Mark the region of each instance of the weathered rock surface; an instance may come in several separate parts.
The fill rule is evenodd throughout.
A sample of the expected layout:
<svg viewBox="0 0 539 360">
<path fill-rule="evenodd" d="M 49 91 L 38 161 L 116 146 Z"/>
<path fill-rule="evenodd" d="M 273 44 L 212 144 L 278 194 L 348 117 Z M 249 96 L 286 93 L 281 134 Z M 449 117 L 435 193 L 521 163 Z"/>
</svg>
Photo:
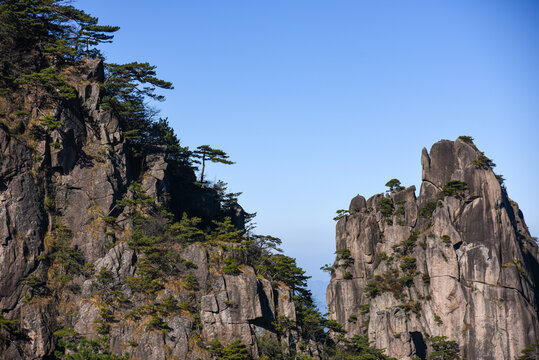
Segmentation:
<svg viewBox="0 0 539 360">
<path fill-rule="evenodd" d="M 181 219 L 183 212 L 202 218 L 202 227 L 210 224 L 211 220 L 228 216 L 237 228 L 243 228 L 245 221 L 245 211 L 236 203 L 227 211 L 222 209 L 216 191 L 196 185 L 193 169 L 170 158 L 164 146 L 147 147 L 141 156 L 133 156 L 123 136 L 118 119 L 100 108 L 100 82 L 104 78 L 102 61 L 87 61 L 82 73 L 72 75 L 70 81 L 78 91 L 78 97 L 55 110 L 64 125 L 51 132 L 47 138 L 35 139 L 11 135 L 7 128 L 0 126 L 0 312 L 3 320 L 16 320 L 15 324 L 0 327 L 0 359 L 41 359 L 53 355 L 58 339 L 53 333 L 63 328 L 71 328 L 90 339 L 99 338 L 105 308 L 113 309 L 112 317 L 106 321 L 110 349 L 118 355 L 129 351 L 132 359 L 192 359 L 209 357 L 205 342 L 219 340 L 225 345 L 240 338 L 253 356 L 257 357 L 257 338 L 266 334 L 275 336 L 271 324 L 280 314 L 294 319 L 295 309 L 290 288 L 256 276 L 252 267 L 244 266 L 238 275 L 223 275 L 213 257 L 219 251 L 208 244 L 191 244 L 181 250 L 181 259 L 187 264 L 176 278 L 170 277 L 155 297 L 157 303 L 170 296 L 178 302 L 179 308 L 162 317 L 165 325 L 154 326 L 146 297 L 134 292 L 125 282 L 136 274 L 138 253 L 127 244 L 133 226 L 127 213 L 121 211 L 116 204 L 128 191 L 129 183 L 138 180 L 146 194 L 171 211 L 176 219 Z M 60 223 L 69 233 L 69 243 L 62 245 L 76 250 L 82 258 L 69 260 L 78 261 L 82 269 L 60 287 L 55 287 L 55 265 L 49 257 L 54 229 L 61 228 Z M 182 284 L 188 274 L 195 278 L 196 287 L 187 289 Z M 101 270 L 108 274 L 106 285 L 95 279 Z M 115 216 L 115 225 L 107 224 L 105 218 Z"/>
<path fill-rule="evenodd" d="M 351 258 L 337 257 L 333 276 L 327 292 L 329 316 L 343 324 L 350 335 L 367 333 L 377 347 L 386 349 L 387 354 L 398 359 L 426 358 L 432 349 L 426 336 L 444 336 L 458 343 L 462 356 L 468 359 L 515 359 L 525 347 L 539 342 L 539 257 L 538 246 L 529 233 L 517 204 L 508 198 L 505 188 L 501 186 L 489 165 L 481 161 L 482 154 L 473 144 L 460 140 L 434 143 L 430 153 L 425 148 L 422 153 L 423 179 L 418 199 L 414 187 L 375 196 L 366 201 L 359 195 L 350 203 L 350 215 L 340 220 L 336 228 L 336 250 L 349 249 Z M 449 191 L 445 186 L 451 181 L 465 183 L 468 189 Z M 389 198 L 390 211 L 382 207 Z"/>
</svg>

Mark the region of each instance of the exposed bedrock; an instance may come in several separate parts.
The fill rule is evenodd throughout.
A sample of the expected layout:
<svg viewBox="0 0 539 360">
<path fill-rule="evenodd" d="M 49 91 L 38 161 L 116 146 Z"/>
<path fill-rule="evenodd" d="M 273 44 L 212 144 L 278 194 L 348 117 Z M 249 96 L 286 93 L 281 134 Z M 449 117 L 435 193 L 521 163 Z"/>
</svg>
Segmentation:
<svg viewBox="0 0 539 360">
<path fill-rule="evenodd" d="M 509 198 L 483 154 L 471 143 L 459 139 L 455 141 L 443 140 L 433 145 L 429 153 L 424 148 L 421 157 L 423 181 L 417 199 L 414 186 L 384 194 L 375 195 L 366 201 L 360 194 L 350 202 L 350 215 L 339 220 L 336 227 L 337 258 L 334 264 L 334 273 L 327 292 L 329 316 L 343 324 L 349 335 L 366 333 L 377 347 L 386 349 L 387 354 L 400 359 L 425 358 L 433 349 L 426 336 L 443 336 L 458 343 L 462 356 L 468 359 L 515 359 L 524 348 L 539 341 L 538 302 L 539 260 L 537 243 L 530 235 L 517 204 Z"/>
</svg>

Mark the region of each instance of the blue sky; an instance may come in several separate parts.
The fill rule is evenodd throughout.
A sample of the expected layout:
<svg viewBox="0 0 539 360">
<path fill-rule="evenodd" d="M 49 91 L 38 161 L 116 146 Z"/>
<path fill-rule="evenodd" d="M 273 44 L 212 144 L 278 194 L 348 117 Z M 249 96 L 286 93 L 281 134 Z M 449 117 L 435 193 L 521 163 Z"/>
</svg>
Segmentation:
<svg viewBox="0 0 539 360">
<path fill-rule="evenodd" d="M 539 160 L 539 2 L 519 0 L 420 1 L 216 0 L 165 1 L 79 0 L 74 5 L 101 19 L 101 23 L 121 26 L 113 44 L 102 46 L 109 62 L 147 61 L 157 66 L 160 77 L 173 82 L 176 90 L 165 92 L 167 102 L 156 105 L 162 109 L 161 116 L 168 118 L 184 144 L 193 148 L 204 143 L 225 150 L 236 165 L 209 165 L 207 179 L 227 181 L 232 192 L 243 191 L 240 201 L 247 211 L 257 212 L 258 233 L 281 237 L 287 254 L 295 257 L 314 279 L 327 280 L 328 276 L 318 270 L 321 265 L 334 261 L 334 210 L 347 207 L 351 198 L 359 193 L 367 197 L 384 191 L 387 180 L 398 177 L 404 185 L 421 185 L 420 153 L 440 139 L 455 139 L 460 135 L 474 136 L 476 145 L 498 165 L 494 171 L 505 176 L 509 196 L 519 203 L 534 237 L 539 235 Z"/>
</svg>

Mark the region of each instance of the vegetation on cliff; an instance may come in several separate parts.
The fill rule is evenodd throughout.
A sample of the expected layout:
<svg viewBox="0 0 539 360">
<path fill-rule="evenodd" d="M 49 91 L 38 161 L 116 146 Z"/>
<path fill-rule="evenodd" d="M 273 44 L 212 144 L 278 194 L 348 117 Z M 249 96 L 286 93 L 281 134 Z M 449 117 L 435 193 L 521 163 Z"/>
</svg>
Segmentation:
<svg viewBox="0 0 539 360">
<path fill-rule="evenodd" d="M 166 334 L 179 327 L 169 322 L 180 319 L 186 323 L 190 350 L 202 356 L 223 359 L 245 359 L 255 356 L 287 359 L 336 356 L 335 343 L 326 331 L 342 332 L 342 326 L 323 317 L 316 308 L 306 282 L 308 277 L 292 258 L 280 253 L 280 240 L 274 237 L 258 235 L 245 225 L 253 215 L 245 213 L 236 203 L 238 194 L 227 193 L 225 183 L 210 184 L 203 180 L 207 161 L 232 164 L 224 151 L 203 145 L 193 152 L 183 147 L 165 119 L 157 119 L 157 112 L 147 102 L 165 100 L 155 89 L 172 89 L 172 84 L 157 77 L 156 68 L 148 63 L 113 64 L 91 61 L 102 57 L 97 45 L 111 41 L 118 27 L 99 25 L 98 19 L 75 8 L 68 2 L 56 0 L 0 1 L 0 34 L 2 41 L 0 52 L 0 126 L 10 140 L 15 139 L 34 155 L 33 177 L 42 199 L 41 211 L 45 214 L 42 242 L 35 265 L 17 286 L 24 291 L 23 300 L 16 308 L 19 312 L 47 305 L 41 316 L 56 316 L 55 321 L 42 320 L 43 343 L 52 345 L 43 350 L 46 356 L 67 359 L 89 358 L 102 359 L 123 359 L 138 351 L 140 339 L 130 339 L 113 351 L 112 347 L 119 342 L 119 324 L 130 329 L 137 328 L 138 336 L 149 342 L 153 333 Z M 84 229 L 100 241 L 100 247 L 133 259 L 129 272 L 115 268 L 105 258 L 91 259 L 72 241 L 75 235 L 67 215 L 58 203 L 57 177 L 65 175 L 70 169 L 53 166 L 52 155 L 66 149 L 65 111 L 83 118 L 90 116 L 85 111 L 98 111 L 117 118 L 126 154 L 127 184 L 112 195 L 115 199 L 109 211 L 91 203 L 87 207 L 92 220 Z M 214 296 L 206 290 L 228 276 L 228 282 L 249 273 L 252 268 L 258 278 L 270 282 L 273 292 L 282 291 L 281 298 L 290 292 L 293 311 L 262 324 L 271 336 L 258 338 L 259 344 L 242 344 L 239 338 L 225 346 L 220 340 L 206 341 L 202 333 L 201 296 Z M 148 175 L 145 171 L 151 152 L 162 151 L 176 178 L 189 184 L 175 202 L 159 201 L 145 192 L 143 184 Z M 26 343 L 33 344 L 23 335 L 31 331 L 12 319 L 3 317 L 13 309 L 2 309 L 0 328 L 0 349 L 22 353 Z M 95 153 L 80 151 L 79 160 L 86 167 L 118 163 L 111 145 L 104 145 Z M 97 310 L 92 322 L 83 335 L 74 329 L 81 304 Z M 202 283 L 198 265 L 184 257 L 191 250 L 208 257 L 207 264 L 212 284 Z M 99 85 L 97 102 L 91 110 L 81 110 L 81 86 Z M 234 300 L 226 299 L 219 306 L 236 311 Z M 198 164 L 202 165 L 199 183 L 193 175 Z M 217 212 L 204 207 L 204 202 L 217 205 Z M 98 66 L 88 70 L 90 62 Z M 351 345 L 347 353 L 355 353 Z M 90 128 L 97 124 L 84 124 Z"/>
<path fill-rule="evenodd" d="M 361 339 L 386 348 L 386 353 L 399 359 L 526 358 L 534 353 L 539 331 L 537 317 L 537 293 L 539 248 L 530 234 L 517 204 L 508 197 L 507 191 L 492 169 L 494 162 L 478 150 L 470 136 L 461 136 L 455 141 L 443 140 L 433 145 L 430 154 L 424 148 L 422 157 L 423 181 L 418 197 L 414 186 L 404 189 L 396 178 L 388 181 L 386 194 L 376 194 L 367 200 L 359 195 L 351 201 L 349 211 L 343 210 L 337 224 L 337 248 L 335 262 L 322 268 L 332 275 L 327 297 L 330 318 L 343 323 L 347 340 Z M 497 324 L 503 324 L 504 332 L 493 326 L 486 318 L 495 319 Z"/>
</svg>

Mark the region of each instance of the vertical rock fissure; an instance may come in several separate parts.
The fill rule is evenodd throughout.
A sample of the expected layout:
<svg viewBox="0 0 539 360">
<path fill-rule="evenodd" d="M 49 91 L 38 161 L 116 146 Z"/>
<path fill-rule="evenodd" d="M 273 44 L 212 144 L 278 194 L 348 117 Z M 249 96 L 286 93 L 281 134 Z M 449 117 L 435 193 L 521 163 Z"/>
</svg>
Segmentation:
<svg viewBox="0 0 539 360">
<path fill-rule="evenodd" d="M 397 207 L 389 209 L 378 206 L 381 201 L 395 205 L 410 188 L 372 196 L 366 203 L 365 210 L 353 212 L 338 222 L 336 228 L 336 241 L 339 249 L 349 249 L 354 262 L 346 271 L 334 265 L 334 275 L 328 287 L 328 307 L 330 319 L 345 319 L 343 325 L 349 336 L 366 333 L 375 346 L 386 349 L 387 355 L 404 360 L 413 360 L 408 349 L 414 348 L 419 359 L 426 359 L 433 350 L 423 336 L 428 336 L 455 342 L 463 358 L 512 360 L 524 348 L 539 341 L 539 328 L 537 296 L 537 266 L 539 259 L 539 248 L 531 239 L 520 210 L 506 211 L 509 201 L 507 195 L 490 166 L 478 164 L 484 155 L 465 138 L 454 141 L 443 140 L 433 145 L 430 152 L 422 151 L 423 179 L 419 195 L 414 201 L 417 213 L 405 222 L 398 220 Z M 387 308 L 400 308 L 407 315 L 401 318 L 396 312 L 389 316 L 376 316 L 376 322 L 364 328 L 360 321 L 345 321 L 350 317 L 361 313 L 360 304 L 369 307 L 370 314 L 387 314 Z M 350 209 L 361 208 L 363 196 L 358 195 L 351 202 Z M 378 231 L 383 233 L 383 241 L 372 242 L 371 234 Z M 504 331 L 497 325 L 501 319 L 511 319 Z M 414 329 L 424 329 L 429 332 L 422 333 Z M 516 203 L 511 202 L 511 207 L 517 209 Z"/>
</svg>

